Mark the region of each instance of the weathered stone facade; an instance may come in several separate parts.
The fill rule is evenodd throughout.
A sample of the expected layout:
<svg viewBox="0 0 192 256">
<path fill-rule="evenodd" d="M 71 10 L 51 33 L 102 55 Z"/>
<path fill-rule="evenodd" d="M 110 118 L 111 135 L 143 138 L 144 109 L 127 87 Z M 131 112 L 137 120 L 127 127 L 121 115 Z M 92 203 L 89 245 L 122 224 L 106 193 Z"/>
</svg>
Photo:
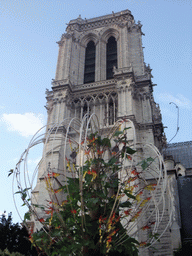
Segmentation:
<svg viewBox="0 0 192 256">
<path fill-rule="evenodd" d="M 151 68 L 144 63 L 143 56 L 141 23 L 136 24 L 130 10 L 125 11 L 87 20 L 80 17 L 74 20 L 70 21 L 66 29 L 67 33 L 63 34 L 59 43 L 59 53 L 56 74 L 51 92 L 47 92 L 47 107 L 49 115 L 49 122 L 58 122 L 67 117 L 77 117 L 82 118 L 84 104 L 86 103 L 90 112 L 94 112 L 98 115 L 103 126 L 107 126 L 111 124 L 118 118 L 123 117 L 127 117 L 133 120 L 137 128 L 137 135 L 139 141 L 144 143 L 149 142 L 154 143 L 158 148 L 162 148 L 164 142 L 163 130 L 160 111 L 158 105 L 154 102 L 153 95 L 153 84 L 151 80 Z M 96 50 L 95 57 L 95 77 L 94 82 L 84 84 L 83 81 L 84 74 L 86 46 L 90 41 L 94 42 Z M 114 75 L 111 79 L 106 80 L 106 50 L 107 42 L 110 37 L 114 37 L 117 43 L 117 67 L 113 67 Z M 109 112 L 109 106 L 110 100 L 114 109 L 112 117 Z"/>
<path fill-rule="evenodd" d="M 96 113 L 98 117 L 103 130 L 108 129 L 118 118 L 127 118 L 133 121 L 136 128 L 136 140 L 143 144 L 152 143 L 161 151 L 165 143 L 165 139 L 159 106 L 155 102 L 153 96 L 153 86 L 150 66 L 145 64 L 143 55 L 141 22 L 135 23 L 133 16 L 129 10 L 124 11 L 87 20 L 80 17 L 69 22 L 66 29 L 66 33 L 62 35 L 61 39 L 58 43 L 59 47 L 59 52 L 55 79 L 52 81 L 52 91 L 46 90 L 48 121 L 47 119 L 48 128 L 53 126 L 56 123 L 61 123 L 63 119 L 77 117 L 81 120 L 85 113 Z M 62 137 L 54 142 L 54 159 L 49 157 L 47 153 L 53 145 L 44 147 L 44 155 L 47 159 L 39 168 L 37 185 L 33 193 L 39 204 L 44 203 L 46 199 L 46 189 L 43 183 L 44 173 L 51 162 L 51 169 L 55 168 L 58 172 L 62 170 L 62 161 L 63 157 L 62 152 L 61 143 Z M 154 255 L 158 256 L 173 255 L 173 251 L 179 244 L 179 237 L 176 246 L 173 242 L 174 236 L 170 233 L 170 225 L 158 245 L 156 250 L 148 249 L 141 255 Z M 114 39 L 117 50 L 111 59 L 113 59 L 117 56 L 116 64 L 113 68 L 113 76 L 107 79 L 107 67 L 109 62 L 108 51 L 108 47 L 110 38 Z M 87 56 L 89 42 L 93 42 L 95 54 L 92 58 L 94 63 L 94 72 L 92 69 L 92 77 L 94 81 L 84 83 L 85 79 L 85 68 L 89 67 L 89 60 Z M 165 217 L 163 221 L 162 232 L 166 225 L 169 215 L 169 207 L 167 204 Z M 174 181 L 174 177 L 172 183 L 173 188 L 172 193 L 175 198 Z M 178 237 L 179 228 L 177 223 L 176 237 Z"/>
</svg>

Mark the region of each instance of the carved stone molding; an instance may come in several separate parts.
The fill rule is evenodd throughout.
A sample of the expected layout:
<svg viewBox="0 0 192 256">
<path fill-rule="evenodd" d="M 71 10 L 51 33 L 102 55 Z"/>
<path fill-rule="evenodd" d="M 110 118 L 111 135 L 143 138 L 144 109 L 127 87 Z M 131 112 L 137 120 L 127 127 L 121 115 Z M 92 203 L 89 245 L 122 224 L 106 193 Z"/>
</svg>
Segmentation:
<svg viewBox="0 0 192 256">
<path fill-rule="evenodd" d="M 100 87 L 106 87 L 107 85 L 111 85 L 110 86 L 115 84 L 116 83 L 115 79 L 109 79 L 111 80 L 100 81 L 86 84 L 80 85 L 74 88 L 73 87 L 73 91 L 79 91 L 83 89 L 95 88 Z"/>
<path fill-rule="evenodd" d="M 46 89 L 45 93 L 47 98 L 48 97 L 52 97 L 53 95 L 53 91 L 51 91 L 48 89 Z"/>
<path fill-rule="evenodd" d="M 113 13 L 109 15 L 101 16 L 97 18 L 89 19 L 84 19 L 84 20 L 81 18 L 80 17 L 74 20 L 70 21 L 70 22 L 67 27 L 67 32 L 74 31 L 83 31 L 92 30 L 96 28 L 110 26 L 114 24 L 118 25 L 120 27 L 125 27 L 127 24 L 134 23 L 134 19 L 130 11 L 129 10 L 125 10 L 117 13 Z"/>
<path fill-rule="evenodd" d="M 53 108 L 53 100 L 49 101 L 48 100 L 45 106 L 44 106 L 46 109 L 48 114 L 50 114 L 52 112 Z"/>
<path fill-rule="evenodd" d="M 62 46 L 64 42 L 65 39 L 70 39 L 72 36 L 73 38 L 74 32 L 69 32 L 71 33 L 63 33 L 61 37 L 60 41 L 56 42 L 61 46 Z"/>
<path fill-rule="evenodd" d="M 133 86 L 132 89 L 132 94 L 131 92 L 133 99 L 139 100 L 143 100 L 150 99 L 151 97 L 151 93 L 150 91 L 146 91 L 142 88 L 138 88 L 135 86 Z"/>
<path fill-rule="evenodd" d="M 160 109 L 159 104 L 158 104 L 155 102 L 153 97 L 151 96 L 150 100 L 151 98 L 152 113 L 154 123 L 160 123 L 162 122 L 162 118 Z"/>
<path fill-rule="evenodd" d="M 113 69 L 114 77 L 117 76 L 126 74 L 131 73 L 133 73 L 133 69 L 131 65 L 129 67 L 121 68 L 116 68 L 114 65 Z"/>
<path fill-rule="evenodd" d="M 52 82 L 52 86 L 55 87 L 64 86 L 68 86 L 72 87 L 72 85 L 69 79 L 65 79 L 61 80 L 53 80 Z"/>
<path fill-rule="evenodd" d="M 140 21 L 138 21 L 138 24 L 134 23 L 128 23 L 127 25 L 128 29 L 129 30 L 127 31 L 131 33 L 137 31 L 138 32 L 142 35 L 146 35 L 142 32 L 141 27 L 142 29 L 142 23 L 141 25 Z"/>
</svg>

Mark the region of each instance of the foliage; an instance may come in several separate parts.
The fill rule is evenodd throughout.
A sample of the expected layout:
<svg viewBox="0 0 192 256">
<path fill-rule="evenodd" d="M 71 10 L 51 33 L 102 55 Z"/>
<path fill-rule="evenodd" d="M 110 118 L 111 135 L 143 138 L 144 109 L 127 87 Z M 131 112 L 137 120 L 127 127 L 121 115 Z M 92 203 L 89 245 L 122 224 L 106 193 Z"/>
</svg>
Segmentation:
<svg viewBox="0 0 192 256">
<path fill-rule="evenodd" d="M 3 250 L 5 251 L 0 250 L 0 255 L 3 256 L 24 256 L 24 255 L 17 252 L 12 252 L 11 254 L 8 250 L 8 249 Z"/>
<path fill-rule="evenodd" d="M 152 150 L 154 158 L 150 157 L 150 151 L 143 152 L 144 146 L 139 144 L 138 153 L 135 149 L 135 144 L 130 145 L 128 131 L 131 127 L 126 127 L 127 120 L 118 120 L 106 137 L 94 131 L 89 122 L 80 124 L 79 133 L 75 122 L 75 128 L 70 124 L 64 135 L 64 140 L 58 141 L 55 149 L 61 148 L 65 152 L 63 168 L 59 169 L 52 167 L 45 157 L 42 167 L 48 166 L 41 178 L 42 186 L 46 185 L 47 195 L 45 203 L 38 204 L 39 200 L 30 195 L 31 183 L 26 183 L 22 186 L 20 180 L 20 166 L 23 159 L 26 172 L 28 149 L 23 153 L 13 173 L 17 179 L 17 186 L 19 190 L 16 194 L 20 194 L 24 205 L 28 205 L 29 211 L 25 214 L 24 223 L 30 228 L 30 241 L 41 250 L 41 255 L 81 255 L 85 256 L 92 255 L 110 256 L 114 255 L 137 256 L 139 248 L 146 248 L 160 239 L 157 230 L 164 214 L 159 214 L 161 203 L 164 199 L 164 194 L 166 186 L 165 172 L 162 171 L 163 162 L 159 152 L 154 146 L 148 145 Z M 59 129 L 54 128 L 46 136 L 46 143 L 55 139 L 60 140 L 59 136 L 53 136 Z M 47 153 L 49 158 L 54 153 L 54 149 Z M 35 232 L 33 232 L 33 225 L 29 227 L 35 220 Z M 138 233 L 141 238 L 137 241 Z M 39 142 L 34 140 L 34 145 Z M 150 205 L 155 205 L 152 210 Z M 75 135 L 72 131 L 76 133 L 76 137 L 70 135 Z M 83 129 L 85 123 L 87 128 Z M 88 133 L 89 126 L 91 133 Z"/>
<path fill-rule="evenodd" d="M 6 219 L 5 214 L 2 214 L 0 218 L 0 251 L 1 249 L 0 255 L 21 255 L 18 253 L 20 253 L 27 256 L 37 255 L 35 248 L 31 248 L 31 244 L 29 240 L 29 236 L 27 231 L 25 227 L 21 227 L 18 223 L 13 225 L 12 220 L 11 212 Z M 8 253 L 10 252 L 11 254 Z M 18 254 L 13 254 L 16 253 Z"/>
<path fill-rule="evenodd" d="M 146 242 L 139 242 L 128 235 L 127 228 L 135 225 L 133 224 L 141 214 L 146 204 L 150 201 L 151 197 L 143 198 L 141 196 L 145 190 L 154 190 L 157 184 L 145 184 L 141 174 L 134 166 L 130 168 L 129 176 L 120 177 L 118 172 L 123 171 L 125 160 L 129 166 L 132 166 L 132 155 L 137 152 L 129 146 L 126 133 L 127 127 L 121 131 L 119 130 L 114 131 L 112 138 L 102 138 L 97 132 L 91 134 L 76 148 L 69 139 L 69 146 L 71 149 L 70 159 L 66 158 L 66 167 L 72 177 L 66 177 L 63 175 L 62 186 L 58 179 L 63 174 L 53 172 L 47 174 L 45 178 L 45 183 L 51 199 L 48 203 L 47 207 L 32 205 L 43 209 L 45 218 L 38 218 L 42 225 L 41 230 L 31 234 L 31 242 L 37 246 L 48 255 L 109 255 L 107 256 L 117 255 L 138 256 L 138 246 L 144 247 L 150 244 Z M 139 163 L 142 170 L 146 170 L 153 160 L 152 158 L 147 158 Z M 80 161 L 85 163 L 81 166 L 76 164 L 77 151 L 83 152 L 83 157 Z M 143 226 L 141 230 L 150 230 L 154 222 Z M 56 190 L 53 186 L 53 180 L 56 180 L 60 185 Z M 157 234 L 149 233 L 151 238 L 157 238 Z M 26 189 L 24 195 L 22 190 L 23 202 L 26 198 Z M 139 188 L 139 181 L 142 181 L 144 185 Z M 65 200 L 59 201 L 59 194 L 61 199 L 65 197 Z M 31 212 L 24 217 L 29 218 Z M 114 144 L 112 148 L 111 142 Z M 122 225 L 123 222 L 127 224 Z"/>
</svg>

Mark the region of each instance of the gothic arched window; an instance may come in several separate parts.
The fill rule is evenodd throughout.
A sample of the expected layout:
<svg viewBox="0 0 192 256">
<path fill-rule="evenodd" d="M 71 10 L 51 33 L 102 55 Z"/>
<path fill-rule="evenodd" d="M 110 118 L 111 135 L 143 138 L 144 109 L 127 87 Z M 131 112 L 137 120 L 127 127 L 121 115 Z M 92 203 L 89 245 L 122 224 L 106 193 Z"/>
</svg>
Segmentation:
<svg viewBox="0 0 192 256">
<path fill-rule="evenodd" d="M 85 61 L 84 78 L 84 84 L 86 83 L 90 83 L 95 81 L 95 45 L 93 41 L 90 41 L 87 45 L 86 50 L 85 57 Z"/>
<path fill-rule="evenodd" d="M 116 93 L 112 93 L 111 97 L 110 95 L 109 97 L 106 101 L 105 108 L 105 116 L 104 123 L 106 126 L 113 125 L 115 122 L 117 118 L 117 112 L 118 106 L 117 95 Z"/>
<path fill-rule="evenodd" d="M 113 67 L 114 65 L 117 69 L 117 44 L 116 40 L 112 35 L 108 40 L 107 44 L 106 61 L 106 75 L 107 79 L 109 79 L 113 78 Z"/>
</svg>

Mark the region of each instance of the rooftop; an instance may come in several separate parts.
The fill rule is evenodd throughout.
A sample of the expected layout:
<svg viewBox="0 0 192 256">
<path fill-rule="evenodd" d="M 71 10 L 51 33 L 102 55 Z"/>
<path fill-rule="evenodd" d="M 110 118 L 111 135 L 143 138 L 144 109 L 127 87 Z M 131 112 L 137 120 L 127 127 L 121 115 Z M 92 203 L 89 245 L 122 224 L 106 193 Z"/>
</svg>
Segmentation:
<svg viewBox="0 0 192 256">
<path fill-rule="evenodd" d="M 112 14 L 105 15 L 93 18 L 87 19 L 86 18 L 84 19 L 81 18 L 81 15 L 76 19 L 71 20 L 67 25 L 66 31 L 68 32 L 74 30 L 80 31 L 87 30 L 99 27 L 106 26 L 114 24 L 121 24 L 122 22 L 126 22 L 126 21 L 130 23 L 134 23 L 134 19 L 133 16 L 129 10 L 128 9 L 120 12 L 115 12 L 117 13 L 112 12 Z"/>
<path fill-rule="evenodd" d="M 163 150 L 163 154 L 166 156 L 173 156 L 175 163 L 180 163 L 187 169 L 191 169 L 192 167 L 192 141 L 185 141 L 187 142 L 182 142 L 169 144 L 166 146 L 168 147 Z"/>
</svg>

